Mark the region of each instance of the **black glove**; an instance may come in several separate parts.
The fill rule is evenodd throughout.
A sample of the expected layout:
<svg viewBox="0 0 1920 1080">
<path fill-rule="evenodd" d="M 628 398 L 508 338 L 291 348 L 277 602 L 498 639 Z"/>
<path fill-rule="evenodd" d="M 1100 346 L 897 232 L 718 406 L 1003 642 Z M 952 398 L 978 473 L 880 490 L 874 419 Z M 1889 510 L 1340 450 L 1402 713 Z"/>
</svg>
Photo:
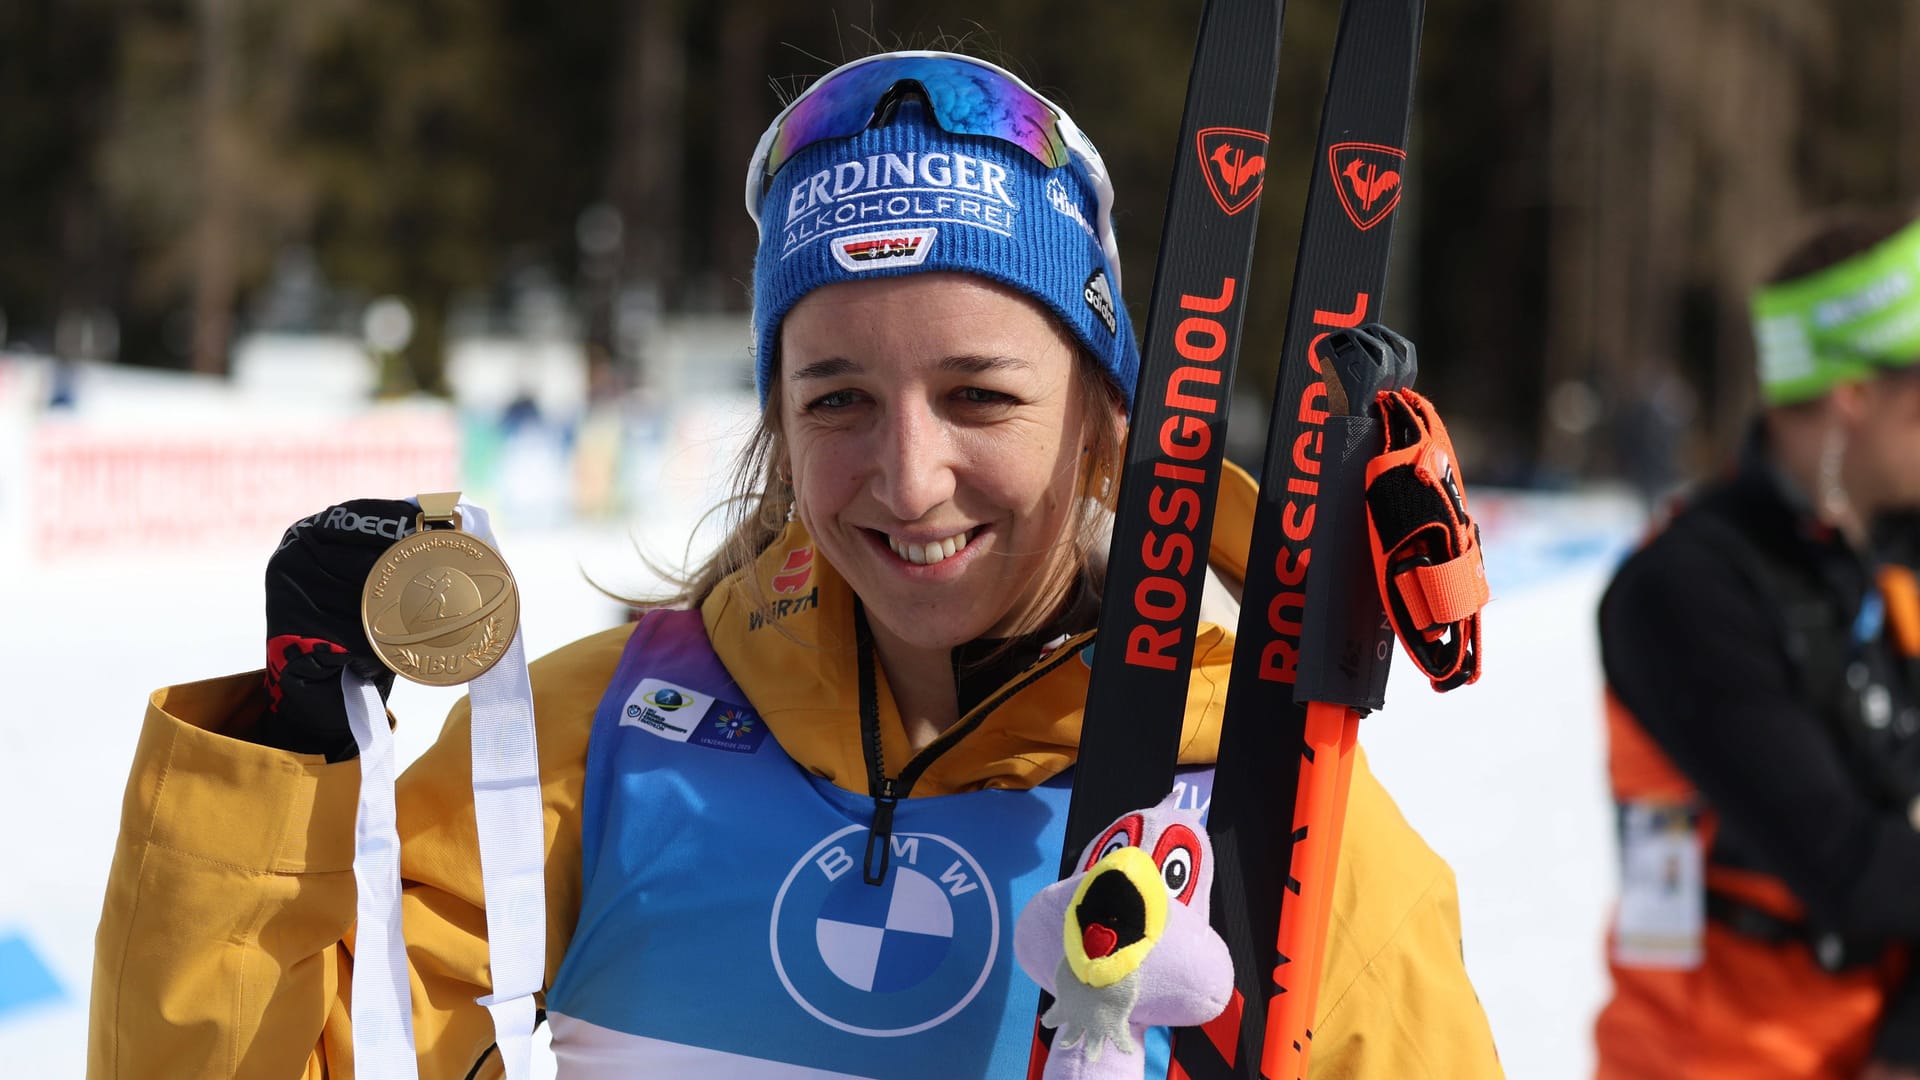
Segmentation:
<svg viewBox="0 0 1920 1080">
<path fill-rule="evenodd" d="M 392 544 L 413 531 L 420 508 L 409 501 L 364 499 L 339 504 L 289 526 L 268 564 L 265 577 L 267 652 L 265 683 L 268 711 L 252 737 L 256 743 L 303 753 L 324 754 L 329 761 L 348 760 L 358 753 L 348 722 L 341 685 L 341 669 L 350 668 L 375 684 L 384 702 L 395 677 L 376 657 L 361 622 L 360 605 L 364 583 L 378 561 Z"/>
</svg>

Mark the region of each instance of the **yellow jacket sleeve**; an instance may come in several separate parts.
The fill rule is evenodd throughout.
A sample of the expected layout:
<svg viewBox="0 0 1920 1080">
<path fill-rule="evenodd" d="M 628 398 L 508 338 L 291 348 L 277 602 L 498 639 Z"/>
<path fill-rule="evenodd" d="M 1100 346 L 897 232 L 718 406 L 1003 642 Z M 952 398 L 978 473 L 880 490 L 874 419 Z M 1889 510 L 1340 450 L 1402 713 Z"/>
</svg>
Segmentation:
<svg viewBox="0 0 1920 1080">
<path fill-rule="evenodd" d="M 1356 761 L 1337 875 L 1310 1061 L 1312 1080 L 1487 1080 L 1504 1076 L 1482 1007 L 1467 976 L 1462 953 L 1457 891 L 1451 869 L 1421 840 L 1367 766 L 1364 754 Z"/>
<path fill-rule="evenodd" d="M 97 936 L 91 1004 L 88 1076 L 94 1080 L 194 1077 L 349 1079 L 354 1077 L 349 1012 L 355 885 L 351 869 L 359 767 L 263 747 L 218 733 L 248 709 L 262 676 L 256 672 L 161 690 L 151 700 L 124 799 L 123 816 Z M 488 992 L 487 951 L 471 787 L 469 714 L 464 700 L 451 714 L 437 742 L 399 779 L 397 803 L 414 1029 L 423 1080 L 466 1077 L 484 1056 L 480 1077 L 499 1074 L 490 1017 L 473 999 Z M 547 855 L 548 981 L 564 953 L 579 906 L 581 863 L 578 813 L 592 713 L 631 628 L 623 627 L 587 639 L 534 665 Z"/>
</svg>

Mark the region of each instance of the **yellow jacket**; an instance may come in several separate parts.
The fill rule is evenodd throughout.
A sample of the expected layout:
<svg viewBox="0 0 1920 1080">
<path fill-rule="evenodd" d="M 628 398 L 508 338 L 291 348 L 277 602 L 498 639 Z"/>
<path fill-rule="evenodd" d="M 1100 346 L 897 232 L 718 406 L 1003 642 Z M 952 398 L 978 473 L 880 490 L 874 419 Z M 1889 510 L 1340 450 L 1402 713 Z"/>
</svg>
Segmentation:
<svg viewBox="0 0 1920 1080">
<path fill-rule="evenodd" d="M 354 1075 L 349 1015 L 355 887 L 351 866 L 359 765 L 278 751 L 236 739 L 258 714 L 259 671 L 159 690 L 152 696 L 124 799 L 122 823 L 96 941 L 88 1072 L 96 1080 L 144 1077 L 350 1078 Z M 1460 1080 L 1501 1075 L 1485 1019 L 1462 965 L 1456 891 L 1451 872 L 1409 826 L 1361 760 L 1355 769 L 1315 1032 L 1313 1080 Z M 473 999 L 488 990 L 484 913 L 470 781 L 468 713 L 464 702 L 452 712 L 437 742 L 400 778 L 397 797 L 414 1028 L 423 1080 L 500 1076 L 490 1017 Z M 791 757 L 848 790 L 866 791 L 850 655 L 793 640 L 842 623 L 851 593 L 816 559 L 820 606 L 786 621 L 793 634 L 748 634 L 750 582 L 741 577 L 719 588 L 701 611 L 716 651 Z M 533 664 L 547 846 L 548 980 L 566 953 L 581 897 L 580 804 L 591 718 L 631 630 L 621 627 L 585 638 Z M 983 726 L 937 760 L 914 787 L 914 797 L 1039 783 L 1071 764 L 1077 744 L 1086 668 L 1070 663 L 994 710 Z M 1183 762 L 1212 762 L 1233 646 L 1229 630 L 1202 624 L 1181 744 Z M 1231 469 L 1223 483 L 1212 554 L 1214 568 L 1237 579 L 1244 571 L 1255 488 L 1244 474 Z M 891 772 L 910 758 L 904 730 L 883 689 L 883 750 Z M 786 546 L 776 545 L 757 572 L 771 577 Z"/>
</svg>

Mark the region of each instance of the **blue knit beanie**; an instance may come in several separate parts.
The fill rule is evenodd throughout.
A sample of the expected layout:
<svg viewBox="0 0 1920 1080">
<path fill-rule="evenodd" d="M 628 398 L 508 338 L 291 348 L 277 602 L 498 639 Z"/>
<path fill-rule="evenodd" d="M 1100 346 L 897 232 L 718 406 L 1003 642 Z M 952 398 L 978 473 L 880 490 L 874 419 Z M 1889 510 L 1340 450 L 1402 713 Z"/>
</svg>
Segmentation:
<svg viewBox="0 0 1920 1080">
<path fill-rule="evenodd" d="M 1052 170 L 1020 148 L 996 138 L 946 133 L 916 100 L 901 102 L 889 124 L 805 147 L 773 177 L 759 213 L 761 235 L 755 264 L 753 324 L 757 387 L 763 408 L 770 392 L 781 321 L 796 302 L 816 288 L 833 283 L 935 271 L 962 271 L 988 278 L 1031 296 L 1056 316 L 1112 377 L 1131 406 L 1139 362 L 1132 326 L 1117 286 L 1118 268 L 1109 264 L 1096 230 L 1096 190 L 1075 162 Z"/>
</svg>

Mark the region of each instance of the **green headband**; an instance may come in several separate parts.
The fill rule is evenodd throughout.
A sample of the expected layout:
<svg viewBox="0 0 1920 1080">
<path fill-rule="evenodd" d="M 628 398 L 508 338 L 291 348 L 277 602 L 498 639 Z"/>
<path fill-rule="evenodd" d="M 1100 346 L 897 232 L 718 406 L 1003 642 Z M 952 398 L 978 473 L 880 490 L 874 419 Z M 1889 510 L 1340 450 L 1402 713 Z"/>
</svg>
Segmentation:
<svg viewBox="0 0 1920 1080">
<path fill-rule="evenodd" d="M 1916 222 L 1873 248 L 1811 275 L 1760 289 L 1752 296 L 1752 309 L 1763 397 L 1769 405 L 1783 405 L 1815 399 L 1843 383 L 1865 380 L 1878 369 L 1920 363 L 1920 222 Z"/>
</svg>

